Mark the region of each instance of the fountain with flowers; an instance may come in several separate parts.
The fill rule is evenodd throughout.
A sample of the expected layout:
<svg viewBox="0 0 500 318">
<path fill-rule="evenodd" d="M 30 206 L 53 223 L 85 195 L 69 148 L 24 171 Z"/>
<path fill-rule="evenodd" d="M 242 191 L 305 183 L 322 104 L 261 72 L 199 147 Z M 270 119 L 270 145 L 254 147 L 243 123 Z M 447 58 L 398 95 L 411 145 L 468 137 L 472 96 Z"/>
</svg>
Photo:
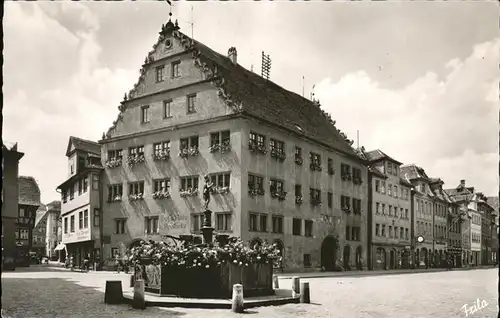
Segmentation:
<svg viewBox="0 0 500 318">
<path fill-rule="evenodd" d="M 197 245 L 192 236 L 186 236 L 179 239 L 181 243 L 173 244 L 165 242 L 143 241 L 139 245 L 129 250 L 129 260 L 135 268 L 135 278 L 144 280 L 146 291 L 164 296 L 168 295 L 195 298 L 230 298 L 234 284 L 242 284 L 244 288 L 244 294 L 248 297 L 270 295 L 274 293 L 272 285 L 272 275 L 273 265 L 281 260 L 280 252 L 277 246 L 266 242 L 252 246 L 238 238 L 230 238 L 226 235 L 218 235 L 213 243 L 213 229 L 211 225 L 211 211 L 207 209 L 210 194 L 213 186 L 207 178 L 204 192 L 205 202 L 205 216 L 202 230 L 204 242 Z"/>
</svg>

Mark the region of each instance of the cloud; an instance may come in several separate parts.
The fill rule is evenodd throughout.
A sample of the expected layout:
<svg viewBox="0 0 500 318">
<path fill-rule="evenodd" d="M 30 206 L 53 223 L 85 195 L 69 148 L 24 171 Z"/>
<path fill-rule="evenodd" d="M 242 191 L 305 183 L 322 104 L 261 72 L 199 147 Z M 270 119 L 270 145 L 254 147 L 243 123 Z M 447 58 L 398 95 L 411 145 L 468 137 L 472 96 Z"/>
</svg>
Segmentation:
<svg viewBox="0 0 500 318">
<path fill-rule="evenodd" d="M 315 94 L 325 108 L 337 122 L 337 126 L 348 134 L 351 138 L 356 137 L 356 131 L 360 129 L 360 144 L 369 149 L 380 148 L 400 161 L 419 164 L 430 174 L 452 182 L 467 176 L 476 187 L 489 194 L 493 195 L 499 187 L 496 176 L 498 157 L 498 84 L 500 78 L 496 66 L 500 56 L 500 38 L 476 45 L 471 55 L 463 60 L 455 58 L 446 63 L 447 74 L 440 80 L 436 73 L 428 72 L 400 90 L 392 90 L 384 88 L 362 71 L 346 74 L 337 83 L 327 78 L 316 86 Z M 479 166 L 482 171 L 490 171 L 490 173 L 482 173 L 478 171 Z"/>
<path fill-rule="evenodd" d="M 112 69 L 99 65 L 97 61 L 102 51 L 95 34 L 99 27 L 98 22 L 86 7 L 79 5 L 69 8 L 63 5 L 54 10 L 52 6 L 45 6 L 43 11 L 38 4 L 8 3 L 6 7 L 6 24 L 9 28 L 5 36 L 7 45 L 5 72 L 6 76 L 3 114 L 4 118 L 4 139 L 19 142 L 20 150 L 26 153 L 20 163 L 20 170 L 22 174 L 35 176 L 39 181 L 44 202 L 59 198 L 54 188 L 67 178 L 67 159 L 64 155 L 69 137 L 72 135 L 97 141 L 103 132 L 107 130 L 118 113 L 117 107 L 124 93 L 129 90 L 137 79 L 137 70 Z M 59 18 L 62 14 L 65 18 L 73 16 L 78 25 L 70 26 L 61 24 Z M 22 72 L 16 71 L 17 59 L 30 64 Z M 26 50 L 28 38 L 35 42 L 36 55 L 33 51 Z M 42 44 L 50 38 L 51 45 Z M 14 21 L 27 21 L 21 24 Z"/>
</svg>

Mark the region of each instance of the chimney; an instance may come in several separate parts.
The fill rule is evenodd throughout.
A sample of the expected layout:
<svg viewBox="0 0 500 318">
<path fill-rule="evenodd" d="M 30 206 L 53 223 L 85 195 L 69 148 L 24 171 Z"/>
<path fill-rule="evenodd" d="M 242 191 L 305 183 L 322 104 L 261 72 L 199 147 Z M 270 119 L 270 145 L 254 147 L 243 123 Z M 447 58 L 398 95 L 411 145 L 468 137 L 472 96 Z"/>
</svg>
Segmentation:
<svg viewBox="0 0 500 318">
<path fill-rule="evenodd" d="M 465 180 L 460 180 L 460 185 L 463 187 L 465 187 Z"/>
<path fill-rule="evenodd" d="M 233 64 L 237 64 L 237 52 L 235 47 L 230 47 L 228 51 L 228 57 L 231 61 Z"/>
</svg>

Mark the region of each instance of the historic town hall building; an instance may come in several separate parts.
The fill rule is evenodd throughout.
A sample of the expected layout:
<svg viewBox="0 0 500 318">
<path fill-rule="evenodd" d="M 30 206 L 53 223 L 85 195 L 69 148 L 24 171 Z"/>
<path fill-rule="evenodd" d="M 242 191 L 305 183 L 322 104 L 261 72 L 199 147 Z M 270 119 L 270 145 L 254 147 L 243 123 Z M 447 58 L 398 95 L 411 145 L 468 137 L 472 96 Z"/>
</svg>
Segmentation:
<svg viewBox="0 0 500 318">
<path fill-rule="evenodd" d="M 181 33 L 177 24 L 170 21 L 162 27 L 158 41 L 145 60 L 138 82 L 121 103 L 118 117 L 100 142 L 104 171 L 102 176 L 103 214 L 103 255 L 105 259 L 144 238 L 160 239 L 164 235 L 199 235 L 202 222 L 202 190 L 205 174 L 216 184 L 209 209 L 214 212 L 213 221 L 214 232 L 238 236 L 245 240 L 277 242 L 282 249 L 285 269 L 320 268 L 366 268 L 367 169 L 365 163 L 351 147 L 352 143 L 334 124 L 317 102 L 306 99 L 238 65 L 236 48 L 230 48 L 227 55 L 222 55 Z"/>
</svg>

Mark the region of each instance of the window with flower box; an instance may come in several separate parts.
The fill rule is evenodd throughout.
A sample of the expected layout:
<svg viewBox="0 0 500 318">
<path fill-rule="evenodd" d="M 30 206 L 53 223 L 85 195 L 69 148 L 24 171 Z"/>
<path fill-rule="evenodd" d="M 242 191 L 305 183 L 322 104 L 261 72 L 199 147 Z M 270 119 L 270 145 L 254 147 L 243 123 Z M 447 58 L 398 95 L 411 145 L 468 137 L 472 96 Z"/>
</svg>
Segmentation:
<svg viewBox="0 0 500 318">
<path fill-rule="evenodd" d="M 196 94 L 191 94 L 187 96 L 187 113 L 190 114 L 195 113 L 196 111 Z"/>
<path fill-rule="evenodd" d="M 137 164 L 141 163 L 145 161 L 144 152 L 144 147 L 145 146 L 142 145 L 135 147 L 130 147 L 129 150 L 128 154 L 127 161 L 128 166 L 133 166 Z"/>
<path fill-rule="evenodd" d="M 355 168 L 353 166 L 352 170 L 353 176 L 353 183 L 357 185 L 361 185 L 362 184 L 362 180 L 361 169 Z"/>
<path fill-rule="evenodd" d="M 250 174 L 248 176 L 248 189 L 249 193 L 251 196 L 264 195 L 265 192 L 263 187 L 264 181 L 263 177 Z"/>
<path fill-rule="evenodd" d="M 121 201 L 123 193 L 123 185 L 121 184 L 114 184 L 108 186 L 108 202 L 119 201 Z"/>
<path fill-rule="evenodd" d="M 186 138 L 182 138 L 180 141 L 180 151 L 179 156 L 185 158 L 189 156 L 197 156 L 199 153 L 199 137 L 197 136 L 193 136 Z"/>
<path fill-rule="evenodd" d="M 352 180 L 351 167 L 352 166 L 342 163 L 341 166 L 341 179 L 344 181 L 348 181 Z"/>
<path fill-rule="evenodd" d="M 210 145 L 209 150 L 211 153 L 216 152 L 226 153 L 226 152 L 230 151 L 231 147 L 230 140 L 230 133 L 229 129 L 224 131 L 220 131 L 211 133 L 210 136 Z"/>
<path fill-rule="evenodd" d="M 334 175 L 335 171 L 334 166 L 333 159 L 329 158 L 328 159 L 328 174 L 330 175 Z"/>
<path fill-rule="evenodd" d="M 301 165 L 303 164 L 302 149 L 302 148 L 296 146 L 295 149 L 295 162 L 297 165 Z"/>
<path fill-rule="evenodd" d="M 292 223 L 292 234 L 296 236 L 298 236 L 302 235 L 302 219 L 297 218 L 293 218 Z"/>
<path fill-rule="evenodd" d="M 166 178 L 167 179 L 157 179 L 153 180 L 153 198 L 156 199 L 162 199 L 169 198 L 170 196 L 170 179 Z"/>
<path fill-rule="evenodd" d="M 198 195 L 199 187 L 199 177 L 197 176 L 187 176 L 185 177 L 181 177 L 181 182 L 180 193 L 181 197 L 191 196 L 195 196 Z"/>
<path fill-rule="evenodd" d="M 193 233 L 199 233 L 201 230 L 203 226 L 204 218 L 204 214 L 202 213 L 195 213 L 191 215 L 191 228 Z"/>
<path fill-rule="evenodd" d="M 311 220 L 304 220 L 304 236 L 308 237 L 312 237 L 313 235 L 313 221 Z"/>
<path fill-rule="evenodd" d="M 212 190 L 212 193 L 217 194 L 221 194 L 228 193 L 230 189 L 230 181 L 231 177 L 229 172 L 225 173 L 221 173 L 211 174 L 210 177 L 211 182 L 214 186 Z"/>
<path fill-rule="evenodd" d="M 322 171 L 321 162 L 321 155 L 313 152 L 310 152 L 310 170 L 313 171 Z"/>
<path fill-rule="evenodd" d="M 283 220 L 284 220 L 283 216 L 278 216 L 274 215 L 273 217 L 272 215 L 272 232 L 278 234 L 283 234 Z"/>
<path fill-rule="evenodd" d="M 106 163 L 107 167 L 110 168 L 116 167 L 121 165 L 122 164 L 123 154 L 123 150 L 121 149 L 116 149 L 112 150 L 108 150 L 108 157 Z"/>
<path fill-rule="evenodd" d="M 285 145 L 283 141 L 281 141 L 274 139 L 270 139 L 270 147 L 271 157 L 272 157 L 282 162 L 286 159 L 285 149 Z"/>
<path fill-rule="evenodd" d="M 232 230 L 232 223 L 231 213 L 223 212 L 225 213 L 216 213 L 215 216 L 215 229 L 220 232 L 223 231 L 227 232 Z"/>
<path fill-rule="evenodd" d="M 137 182 L 133 182 L 129 183 L 129 193 L 128 191 L 129 196 L 129 200 L 139 200 L 144 198 L 144 181 L 141 181 Z"/>
<path fill-rule="evenodd" d="M 313 205 L 317 205 L 321 204 L 321 190 L 312 188 L 310 188 L 310 203 Z"/>
<path fill-rule="evenodd" d="M 73 233 L 75 232 L 75 215 L 71 215 L 70 220 L 70 232 Z"/>
<path fill-rule="evenodd" d="M 156 160 L 168 160 L 170 157 L 170 141 L 161 141 L 163 142 L 155 143 L 153 145 L 153 159 Z"/>
<path fill-rule="evenodd" d="M 254 153 L 262 154 L 266 154 L 267 152 L 265 141 L 266 141 L 266 137 L 263 135 L 252 132 L 250 132 L 249 139 L 249 150 Z"/>
<path fill-rule="evenodd" d="M 173 99 L 171 99 L 163 101 L 163 118 L 165 119 L 172 118 L 171 110 L 172 100 Z"/>
<path fill-rule="evenodd" d="M 270 179 L 270 193 L 272 198 L 278 198 L 280 201 L 285 200 L 286 196 L 286 192 L 284 190 L 284 182 L 283 180 L 275 179 L 271 178 L 273 179 Z"/>
<path fill-rule="evenodd" d="M 351 200 L 349 196 L 347 196 L 341 195 L 341 209 L 346 212 L 351 212 Z"/>
<path fill-rule="evenodd" d="M 115 234 L 125 234 L 126 224 L 126 219 L 115 219 Z"/>
<path fill-rule="evenodd" d="M 296 204 L 302 204 L 303 200 L 302 192 L 302 188 L 300 184 L 296 184 L 295 187 L 295 200 Z"/>
<path fill-rule="evenodd" d="M 145 233 L 148 234 L 158 234 L 159 232 L 159 217 L 157 216 L 148 216 L 150 217 L 145 217 Z"/>
<path fill-rule="evenodd" d="M 361 199 L 353 198 L 352 198 L 352 209 L 354 214 L 361 214 L 362 210 L 361 205 Z"/>
</svg>

